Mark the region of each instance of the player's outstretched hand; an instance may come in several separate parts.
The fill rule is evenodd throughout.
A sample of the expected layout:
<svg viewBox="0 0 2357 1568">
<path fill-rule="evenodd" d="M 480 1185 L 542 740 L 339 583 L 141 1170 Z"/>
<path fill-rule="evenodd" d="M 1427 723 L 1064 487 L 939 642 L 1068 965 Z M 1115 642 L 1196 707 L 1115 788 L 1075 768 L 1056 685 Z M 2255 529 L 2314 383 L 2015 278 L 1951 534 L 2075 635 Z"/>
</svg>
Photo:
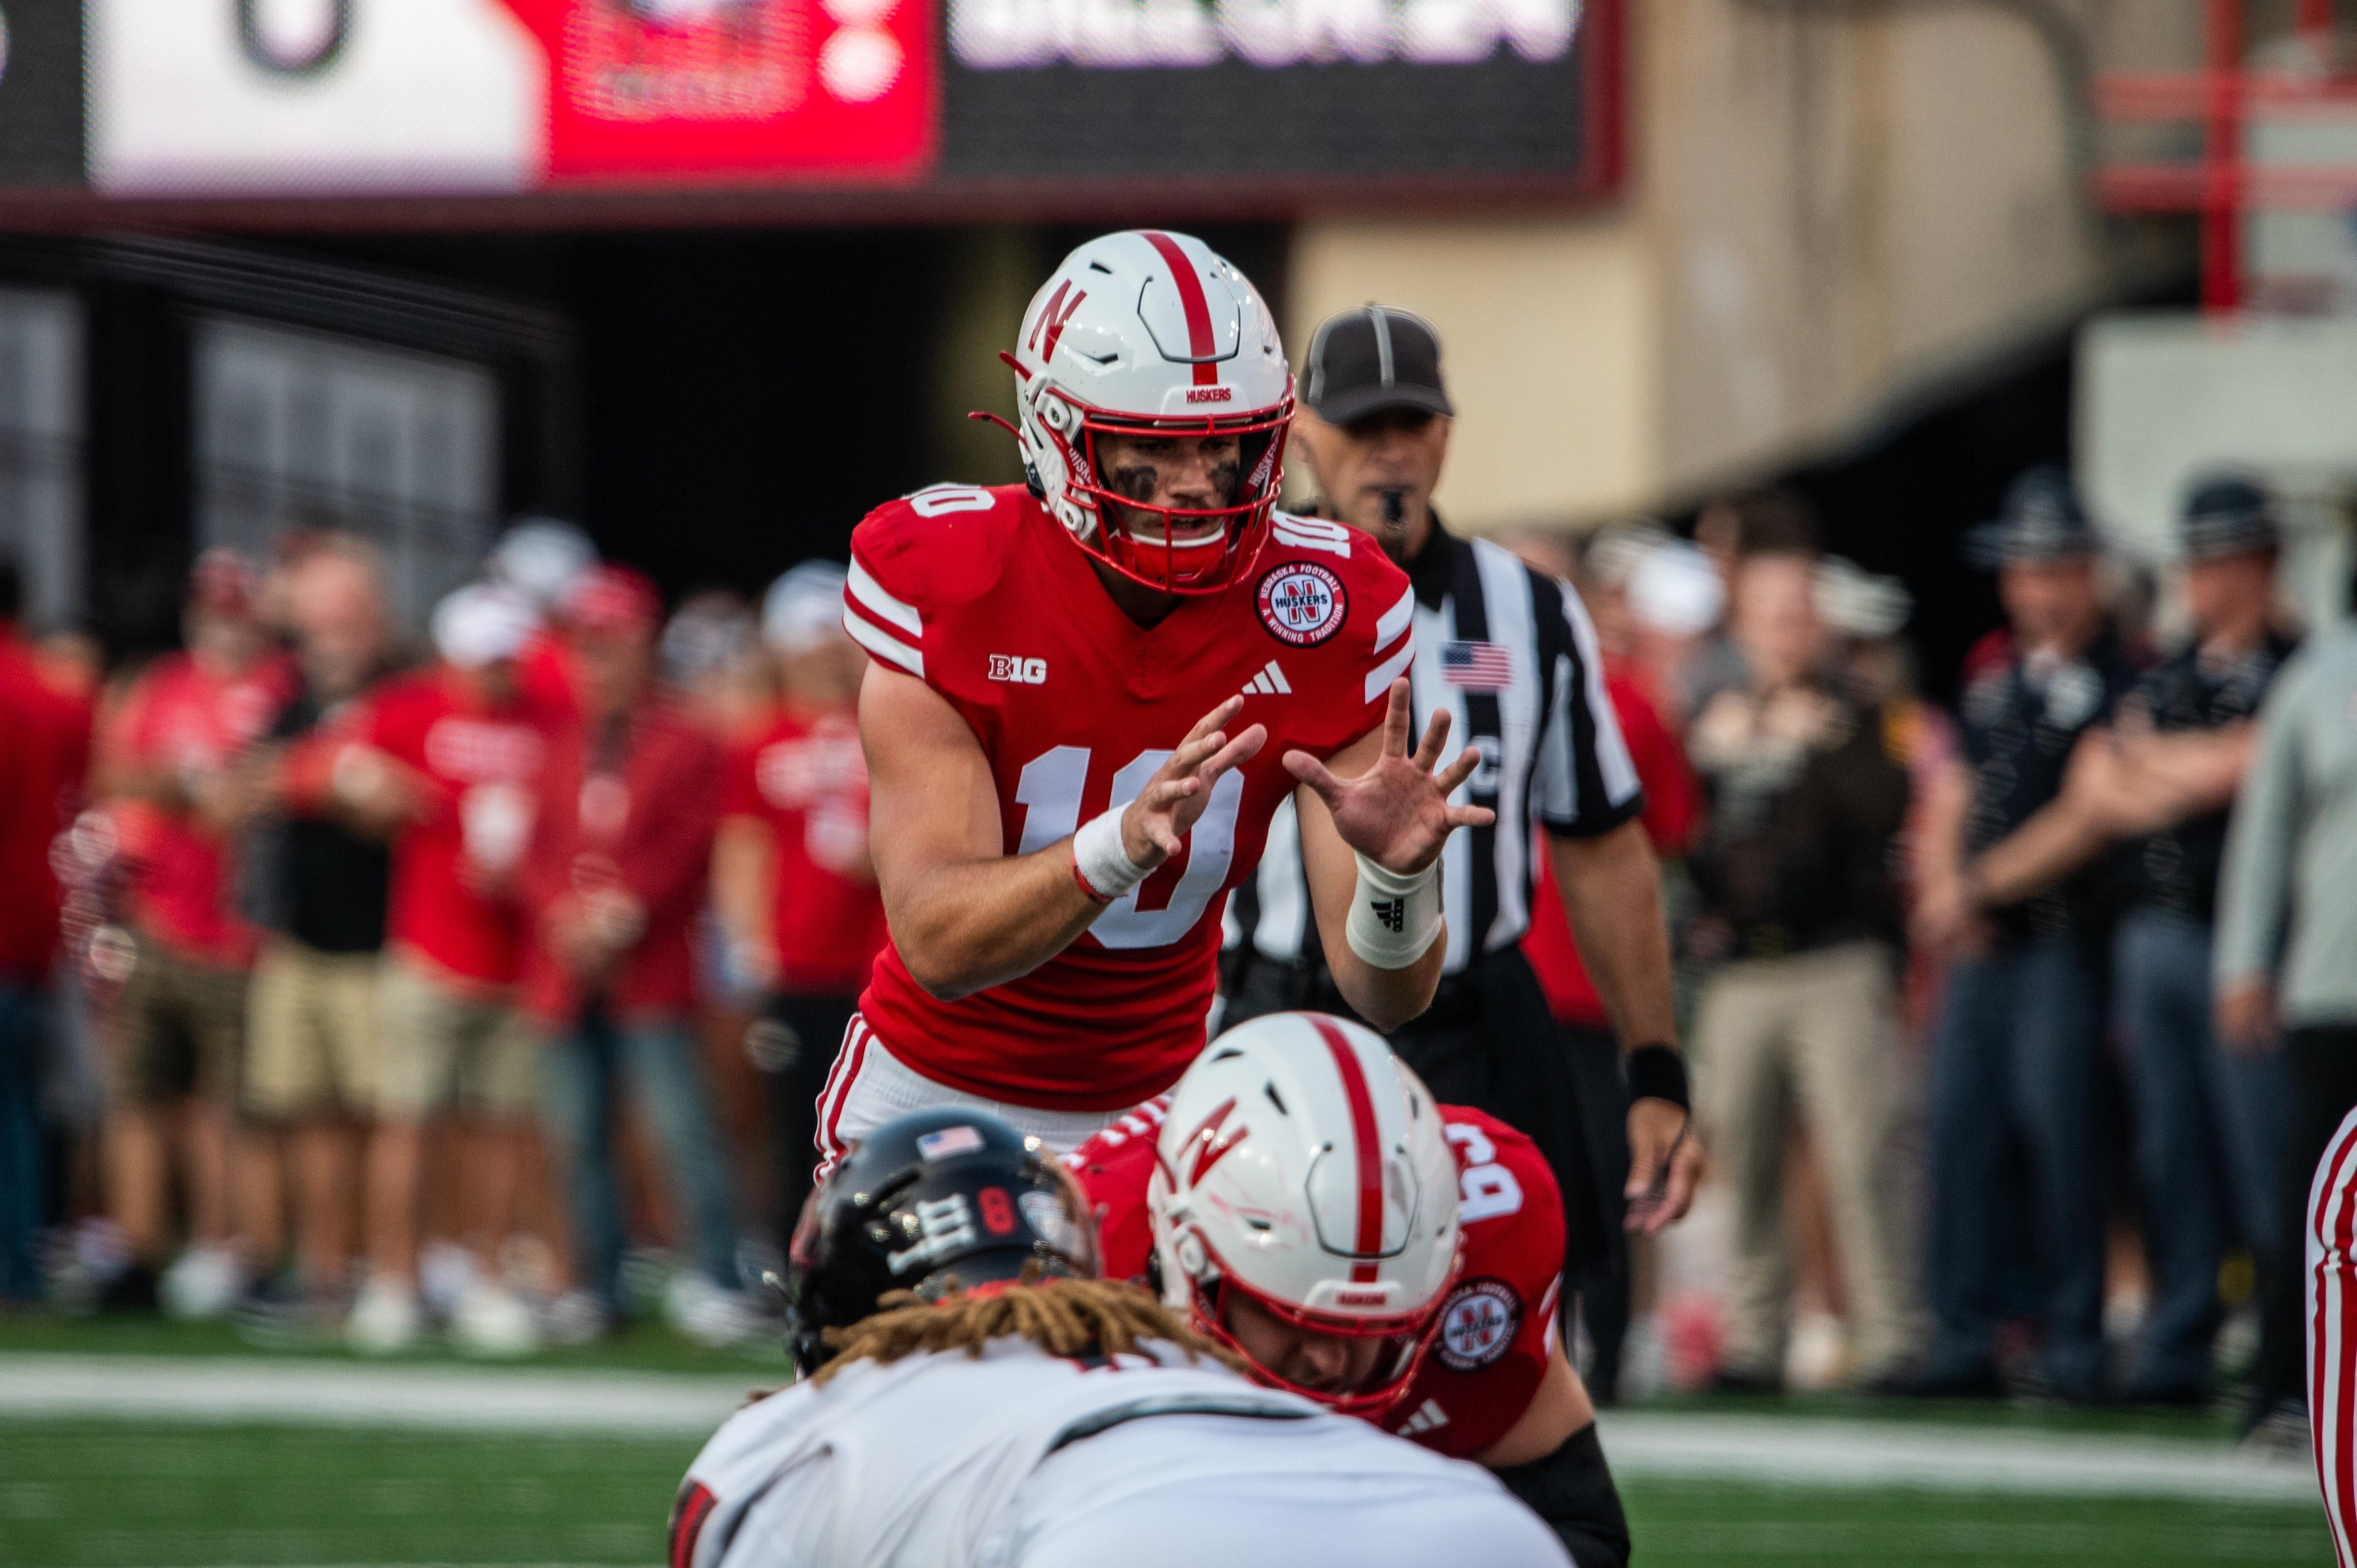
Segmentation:
<svg viewBox="0 0 2357 1568">
<path fill-rule="evenodd" d="M 1300 750 L 1288 751 L 1282 759 L 1288 771 L 1322 798 L 1344 843 L 1387 869 L 1403 875 L 1423 871 L 1438 857 L 1448 834 L 1458 827 L 1489 825 L 1496 817 L 1488 808 L 1450 805 L 1449 797 L 1479 764 L 1479 751 L 1469 748 L 1437 773 L 1450 724 L 1447 711 L 1435 712 L 1417 750 L 1409 754 L 1410 683 L 1403 677 L 1392 684 L 1384 724 L 1383 751 L 1372 767 L 1353 779 L 1339 779 L 1316 757 Z"/>
<path fill-rule="evenodd" d="M 1231 697 L 1200 720 L 1125 812 L 1122 823 L 1124 849 L 1135 865 L 1156 866 L 1178 851 L 1182 838 L 1201 816 L 1218 778 L 1257 755 L 1268 737 L 1265 725 L 1254 723 L 1231 739 L 1222 727 L 1243 708 L 1243 696 Z"/>
</svg>

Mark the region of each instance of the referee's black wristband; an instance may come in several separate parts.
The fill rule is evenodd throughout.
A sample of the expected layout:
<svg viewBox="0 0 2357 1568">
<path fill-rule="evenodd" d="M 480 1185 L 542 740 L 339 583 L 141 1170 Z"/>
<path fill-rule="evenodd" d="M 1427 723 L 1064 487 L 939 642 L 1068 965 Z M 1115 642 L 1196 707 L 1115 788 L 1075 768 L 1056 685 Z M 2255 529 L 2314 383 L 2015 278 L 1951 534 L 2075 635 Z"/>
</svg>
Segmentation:
<svg viewBox="0 0 2357 1568">
<path fill-rule="evenodd" d="M 1683 1110 L 1690 1110 L 1688 1081 L 1684 1058 L 1675 1047 L 1661 1043 L 1649 1043 L 1635 1047 L 1625 1054 L 1625 1071 L 1630 1099 L 1652 1098 L 1669 1101 Z"/>
</svg>

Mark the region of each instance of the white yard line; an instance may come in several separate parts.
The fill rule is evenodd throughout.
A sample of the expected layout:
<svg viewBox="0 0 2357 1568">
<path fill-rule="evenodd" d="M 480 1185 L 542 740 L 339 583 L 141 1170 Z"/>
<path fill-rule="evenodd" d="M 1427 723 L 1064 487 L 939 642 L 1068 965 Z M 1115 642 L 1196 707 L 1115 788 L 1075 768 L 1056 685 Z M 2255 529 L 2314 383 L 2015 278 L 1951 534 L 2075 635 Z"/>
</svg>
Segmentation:
<svg viewBox="0 0 2357 1568">
<path fill-rule="evenodd" d="M 318 1424 L 440 1430 L 695 1436 L 711 1433 L 762 1380 L 757 1372 L 726 1376 L 436 1366 L 358 1366 L 348 1363 L 240 1358 L 196 1359 L 28 1354 L 0 1356 L 0 1414 L 103 1417 L 219 1423 Z"/>
<path fill-rule="evenodd" d="M 1912 1487 L 1951 1491 L 2183 1498 L 2204 1500 L 2313 1503 L 2319 1494 L 2308 1460 L 2248 1457 L 2217 1441 L 1849 1420 L 1658 1413 L 1631 1411 L 1608 1412 L 1600 1418 L 1605 1448 L 1615 1473 L 1629 1477 L 1723 1479 L 1816 1487 Z"/>
<path fill-rule="evenodd" d="M 184 1422 L 314 1424 L 421 1430 L 684 1436 L 708 1434 L 762 1381 L 759 1374 L 705 1375 L 350 1363 L 251 1358 L 198 1359 L 27 1354 L 0 1356 L 0 1416 L 99 1417 Z M 2147 1496 L 2230 1501 L 2313 1502 L 2317 1485 L 2306 1460 L 2247 1458 L 2217 1441 L 1807 1417 L 1787 1419 L 1625 1411 L 1602 1417 L 1606 1449 L 1616 1473 L 1636 1478 L 1707 1478 L 1819 1487 L 1899 1487 L 2098 1497 Z"/>
</svg>

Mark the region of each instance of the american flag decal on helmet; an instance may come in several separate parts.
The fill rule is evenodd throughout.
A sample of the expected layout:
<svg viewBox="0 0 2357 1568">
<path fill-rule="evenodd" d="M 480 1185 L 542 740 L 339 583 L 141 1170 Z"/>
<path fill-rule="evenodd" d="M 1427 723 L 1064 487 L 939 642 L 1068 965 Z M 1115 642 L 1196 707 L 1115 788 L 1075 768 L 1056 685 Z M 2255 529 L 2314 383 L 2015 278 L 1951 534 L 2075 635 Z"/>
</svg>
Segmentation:
<svg viewBox="0 0 2357 1568">
<path fill-rule="evenodd" d="M 1456 641 L 1444 642 L 1439 651 L 1441 677 L 1446 684 L 1458 689 L 1491 692 L 1504 690 L 1512 683 L 1513 674 L 1511 654 L 1505 647 L 1491 641 Z"/>
</svg>

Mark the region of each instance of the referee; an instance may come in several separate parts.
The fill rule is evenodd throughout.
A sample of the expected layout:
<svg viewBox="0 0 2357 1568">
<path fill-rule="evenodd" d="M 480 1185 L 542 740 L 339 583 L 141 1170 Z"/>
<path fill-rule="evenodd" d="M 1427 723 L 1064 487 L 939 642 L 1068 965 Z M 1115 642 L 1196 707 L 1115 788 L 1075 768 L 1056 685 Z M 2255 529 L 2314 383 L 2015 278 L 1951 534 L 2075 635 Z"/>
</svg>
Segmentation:
<svg viewBox="0 0 2357 1568">
<path fill-rule="evenodd" d="M 1496 825 L 1453 832 L 1442 854 L 1448 946 L 1443 977 L 1430 1009 L 1390 1038 L 1440 1100 L 1480 1107 L 1534 1138 L 1563 1187 L 1575 1273 L 1588 1274 L 1612 1257 L 1624 1212 L 1594 1165 L 1576 1075 L 1519 942 L 1528 927 L 1538 825 L 1577 942 L 1624 1047 L 1630 1157 L 1625 1224 L 1650 1234 L 1684 1214 L 1702 1162 L 1688 1128 L 1686 1076 L 1675 1041 L 1669 962 L 1657 865 L 1639 820 L 1642 792 L 1603 688 L 1593 630 L 1573 590 L 1491 542 L 1451 536 L 1429 505 L 1445 461 L 1454 413 L 1443 385 L 1437 334 L 1420 316 L 1374 304 L 1323 322 L 1308 348 L 1295 435 L 1318 485 L 1321 513 L 1366 532 L 1409 575 L 1416 600 L 1412 690 L 1417 730 L 1440 708 L 1482 761 L 1462 789 L 1462 802 L 1495 809 Z M 1255 877 L 1239 888 L 1230 907 L 1222 1026 L 1287 1008 L 1350 1012 L 1326 972 L 1289 803 L 1279 811 Z"/>
</svg>

